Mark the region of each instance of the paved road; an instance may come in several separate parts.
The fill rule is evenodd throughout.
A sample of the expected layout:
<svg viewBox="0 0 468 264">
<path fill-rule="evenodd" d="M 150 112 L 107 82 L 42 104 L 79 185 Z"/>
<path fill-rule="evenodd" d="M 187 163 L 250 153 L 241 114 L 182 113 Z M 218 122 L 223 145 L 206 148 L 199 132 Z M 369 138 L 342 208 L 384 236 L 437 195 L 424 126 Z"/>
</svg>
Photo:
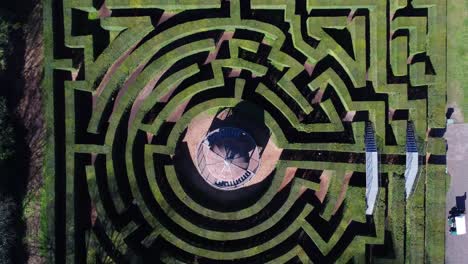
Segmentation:
<svg viewBox="0 0 468 264">
<path fill-rule="evenodd" d="M 455 204 L 455 196 L 461 196 L 466 192 L 468 192 L 468 124 L 453 124 L 448 126 L 445 136 L 448 144 L 447 161 L 448 171 L 451 176 L 451 185 L 447 195 L 446 209 L 448 217 L 448 212 Z M 446 229 L 446 264 L 459 264 L 468 263 L 468 234 L 461 236 L 453 236 L 448 233 L 448 226 Z"/>
</svg>

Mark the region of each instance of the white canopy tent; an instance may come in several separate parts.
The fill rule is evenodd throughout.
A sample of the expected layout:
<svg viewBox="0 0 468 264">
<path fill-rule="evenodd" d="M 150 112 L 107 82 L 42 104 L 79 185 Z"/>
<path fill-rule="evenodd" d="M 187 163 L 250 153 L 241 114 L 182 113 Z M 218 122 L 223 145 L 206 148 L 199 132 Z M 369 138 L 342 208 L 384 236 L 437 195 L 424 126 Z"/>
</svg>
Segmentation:
<svg viewBox="0 0 468 264">
<path fill-rule="evenodd" d="M 466 234 L 466 230 L 465 215 L 460 215 L 455 217 L 455 223 L 457 235 L 461 235 Z"/>
</svg>

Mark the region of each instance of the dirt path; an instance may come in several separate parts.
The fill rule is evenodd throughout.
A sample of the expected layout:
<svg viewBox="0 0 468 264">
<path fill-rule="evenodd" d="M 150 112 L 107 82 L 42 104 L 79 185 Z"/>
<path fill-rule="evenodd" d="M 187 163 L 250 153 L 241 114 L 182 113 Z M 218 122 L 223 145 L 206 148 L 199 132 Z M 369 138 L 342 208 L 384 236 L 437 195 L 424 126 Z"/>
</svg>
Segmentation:
<svg viewBox="0 0 468 264">
<path fill-rule="evenodd" d="M 169 116 L 165 121 L 172 122 L 176 123 L 182 116 L 186 108 L 190 101 L 191 100 L 187 100 L 187 101 L 180 103 L 176 108 Z"/>
<path fill-rule="evenodd" d="M 288 167 L 287 169 L 286 167 L 284 178 L 282 182 L 278 191 L 279 192 L 286 186 L 290 183 L 297 171 L 297 168 L 293 167 Z M 304 190 L 301 190 L 302 192 L 305 191 L 305 187 Z"/>
<path fill-rule="evenodd" d="M 244 186 L 248 186 L 256 184 L 263 181 L 265 179 L 273 172 L 279 159 L 283 149 L 277 147 L 273 142 L 271 138 L 270 138 L 265 148 L 261 157 L 261 161 L 260 166 L 254 178 Z M 292 178 L 286 182 L 287 185 Z M 288 173 L 286 173 L 285 178 L 287 178 Z M 295 172 L 291 174 L 294 176 Z"/>
<path fill-rule="evenodd" d="M 40 224 L 40 213 L 41 207 L 40 200 L 43 183 L 43 165 L 45 137 L 45 128 L 42 105 L 42 91 L 41 86 L 43 71 L 42 65 L 43 61 L 42 10 L 42 1 L 38 0 L 33 0 L 26 4 L 29 5 L 21 7 L 27 12 L 31 11 L 22 25 L 23 39 L 24 43 L 17 43 L 18 46 L 24 45 L 24 51 L 20 47 L 16 47 L 17 64 L 22 59 L 21 65 L 17 65 L 21 70 L 21 76 L 17 76 L 17 82 L 16 87 L 9 87 L 20 95 L 17 99 L 15 113 L 22 131 L 17 133 L 23 134 L 23 142 L 17 142 L 18 146 L 24 144 L 26 149 L 25 156 L 19 155 L 19 161 L 24 168 L 18 171 L 18 178 L 25 177 L 25 190 L 23 204 L 23 215 L 25 222 L 26 228 L 24 236 L 24 242 L 27 249 L 28 256 L 22 256 L 27 263 L 44 263 L 45 260 L 41 257 L 39 252 L 40 246 L 39 236 Z"/>
<path fill-rule="evenodd" d="M 209 53 L 209 54 L 204 64 L 207 64 L 211 62 L 216 59 L 217 56 L 221 46 L 223 42 L 232 39 L 234 32 L 229 32 L 225 31 L 218 41 L 217 41 L 215 50 Z"/>
<path fill-rule="evenodd" d="M 133 125 L 133 121 L 138 111 L 143 103 L 149 95 L 153 92 L 154 92 L 155 87 L 161 77 L 165 72 L 166 71 L 162 71 L 149 82 L 148 82 L 145 86 L 139 93 L 137 97 L 133 103 L 131 108 L 130 115 L 128 123 L 128 128 Z"/>
<path fill-rule="evenodd" d="M 183 141 L 187 142 L 188 147 L 192 160 L 196 160 L 197 147 L 200 141 L 207 133 L 213 121 L 214 117 L 213 115 L 209 115 L 205 113 L 201 113 L 201 114 L 194 118 L 188 127 L 187 132 Z"/>
<path fill-rule="evenodd" d="M 338 210 L 342 204 L 346 196 L 346 194 L 349 184 L 349 182 L 353 174 L 353 172 L 346 172 L 342 184 L 342 188 L 339 195 L 334 208 L 332 215 L 334 215 Z"/>
<path fill-rule="evenodd" d="M 328 189 L 330 182 L 330 176 L 332 175 L 333 171 L 329 170 L 324 170 L 321 176 L 320 177 L 320 185 L 319 189 L 315 194 L 316 196 L 320 201 L 322 204 L 324 200 L 328 191 Z"/>
<path fill-rule="evenodd" d="M 99 97 L 102 92 L 109 82 L 111 77 L 125 60 L 131 54 L 138 44 L 137 42 L 136 44 L 131 47 L 116 60 L 109 68 L 104 75 L 96 90 L 94 91 L 93 96 L 93 106 L 97 97 Z"/>
</svg>

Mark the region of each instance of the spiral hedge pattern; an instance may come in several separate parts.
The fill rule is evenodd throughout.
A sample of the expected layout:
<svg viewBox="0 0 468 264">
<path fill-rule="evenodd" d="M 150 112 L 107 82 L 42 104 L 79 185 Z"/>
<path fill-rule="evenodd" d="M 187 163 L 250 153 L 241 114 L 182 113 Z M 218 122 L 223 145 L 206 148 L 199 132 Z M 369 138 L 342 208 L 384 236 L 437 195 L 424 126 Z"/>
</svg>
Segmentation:
<svg viewBox="0 0 468 264">
<path fill-rule="evenodd" d="M 445 125 L 445 1 L 419 0 L 288 1 L 140 0 L 45 0 L 45 77 L 46 113 L 49 135 L 46 169 L 47 191 L 44 201 L 48 215 L 43 222 L 44 240 L 51 252 L 49 260 L 59 263 L 129 263 L 300 263 L 423 262 L 442 263 L 444 258 L 445 142 L 442 136 Z M 185 134 L 198 115 L 214 115 L 226 109 L 240 109 L 249 113 L 252 121 L 267 127 L 271 141 L 282 152 L 271 175 L 251 190 L 247 200 L 229 199 L 224 209 L 185 183 L 184 165 L 193 161 L 181 155 Z M 366 188 L 364 134 L 366 122 L 374 128 L 380 160 L 380 189 L 374 214 L 366 216 Z M 405 145 L 408 124 L 414 127 L 420 158 L 418 182 L 411 197 L 405 200 Z"/>
</svg>

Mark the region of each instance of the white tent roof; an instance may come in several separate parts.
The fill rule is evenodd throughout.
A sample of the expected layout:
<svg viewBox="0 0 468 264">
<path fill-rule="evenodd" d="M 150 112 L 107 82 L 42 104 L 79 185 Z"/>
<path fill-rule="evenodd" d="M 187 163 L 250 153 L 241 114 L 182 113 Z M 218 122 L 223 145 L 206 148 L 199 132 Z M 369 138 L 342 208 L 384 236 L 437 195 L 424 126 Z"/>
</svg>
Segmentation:
<svg viewBox="0 0 468 264">
<path fill-rule="evenodd" d="M 459 235 L 466 234 L 466 230 L 465 215 L 455 216 L 455 220 L 457 235 Z"/>
</svg>

